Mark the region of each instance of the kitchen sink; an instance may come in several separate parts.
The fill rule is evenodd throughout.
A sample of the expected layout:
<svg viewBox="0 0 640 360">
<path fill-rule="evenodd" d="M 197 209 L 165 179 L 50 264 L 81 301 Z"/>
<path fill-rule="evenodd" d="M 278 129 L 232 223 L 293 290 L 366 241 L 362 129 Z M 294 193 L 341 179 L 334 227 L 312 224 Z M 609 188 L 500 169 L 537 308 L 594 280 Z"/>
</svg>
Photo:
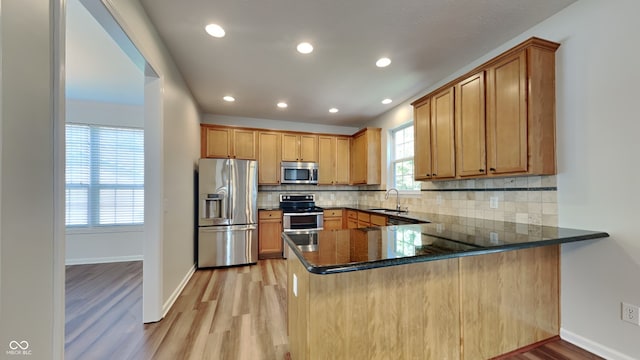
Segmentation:
<svg viewBox="0 0 640 360">
<path fill-rule="evenodd" d="M 371 209 L 367 209 L 370 211 L 379 211 L 387 213 L 394 213 L 398 214 L 402 213 L 406 213 L 409 211 L 407 210 L 398 210 L 394 209 L 378 208 L 375 208 Z"/>
</svg>

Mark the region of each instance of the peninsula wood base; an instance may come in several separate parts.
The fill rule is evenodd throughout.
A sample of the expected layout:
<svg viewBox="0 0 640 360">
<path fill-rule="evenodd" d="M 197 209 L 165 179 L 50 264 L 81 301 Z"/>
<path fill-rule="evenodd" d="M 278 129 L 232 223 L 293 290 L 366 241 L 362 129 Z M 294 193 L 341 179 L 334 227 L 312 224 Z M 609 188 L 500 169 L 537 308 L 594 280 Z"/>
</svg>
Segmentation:
<svg viewBox="0 0 640 360">
<path fill-rule="evenodd" d="M 288 327 L 291 356 L 293 360 L 316 359 L 352 359 L 356 358 L 377 359 L 391 358 L 450 359 L 488 359 L 552 337 L 559 334 L 559 247 L 555 245 L 492 254 L 473 256 L 327 275 L 310 274 L 302 265 L 296 256 L 288 257 Z M 295 296 L 293 290 L 294 282 L 297 287 Z"/>
</svg>

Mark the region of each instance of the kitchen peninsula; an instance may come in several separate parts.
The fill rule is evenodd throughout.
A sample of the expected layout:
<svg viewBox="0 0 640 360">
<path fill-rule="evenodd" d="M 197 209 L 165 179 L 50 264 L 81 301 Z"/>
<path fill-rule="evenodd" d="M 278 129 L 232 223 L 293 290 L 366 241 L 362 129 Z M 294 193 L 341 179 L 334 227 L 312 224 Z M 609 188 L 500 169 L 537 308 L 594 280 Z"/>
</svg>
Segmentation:
<svg viewBox="0 0 640 360">
<path fill-rule="evenodd" d="M 293 359 L 415 358 L 426 359 L 488 359 L 558 335 L 560 319 L 559 308 L 559 244 L 608 237 L 607 233 L 445 216 L 432 215 L 431 223 L 318 232 L 317 242 L 309 244 L 309 237 L 283 234 L 288 250 L 288 322 L 290 350 Z"/>
</svg>

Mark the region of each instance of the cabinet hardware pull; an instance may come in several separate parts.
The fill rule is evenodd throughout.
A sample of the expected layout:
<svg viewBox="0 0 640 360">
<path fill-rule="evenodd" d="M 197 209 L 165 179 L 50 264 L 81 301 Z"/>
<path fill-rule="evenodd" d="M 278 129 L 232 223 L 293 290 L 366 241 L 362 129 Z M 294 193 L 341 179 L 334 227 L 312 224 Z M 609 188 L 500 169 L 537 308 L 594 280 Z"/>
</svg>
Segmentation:
<svg viewBox="0 0 640 360">
<path fill-rule="evenodd" d="M 434 176 L 434 177 L 438 175 L 434 173 L 434 174 L 431 175 Z"/>
<path fill-rule="evenodd" d="M 486 170 L 483 169 L 479 169 L 479 172 L 483 172 Z"/>
<path fill-rule="evenodd" d="M 490 168 L 490 171 L 494 172 L 497 170 L 494 168 Z"/>
</svg>

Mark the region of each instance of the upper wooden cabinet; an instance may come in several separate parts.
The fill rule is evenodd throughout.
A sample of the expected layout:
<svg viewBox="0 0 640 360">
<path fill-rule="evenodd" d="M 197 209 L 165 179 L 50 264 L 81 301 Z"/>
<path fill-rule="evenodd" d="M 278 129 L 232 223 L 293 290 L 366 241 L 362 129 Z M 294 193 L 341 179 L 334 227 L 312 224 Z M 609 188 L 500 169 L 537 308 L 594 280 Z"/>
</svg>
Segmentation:
<svg viewBox="0 0 640 360">
<path fill-rule="evenodd" d="M 536 38 L 531 38 L 435 91 L 414 102 L 416 179 L 423 180 L 449 178 L 519 175 L 548 175 L 556 173 L 555 133 L 555 52 L 560 44 Z M 446 150 L 454 143 L 448 144 L 452 130 L 455 135 L 455 160 L 453 164 Z M 456 166 L 453 174 L 448 171 L 451 164 Z M 448 118 L 455 108 L 455 117 Z M 448 128 L 454 118 L 455 126 Z"/>
<path fill-rule="evenodd" d="M 318 181 L 318 185 L 326 185 L 349 184 L 349 157 L 350 153 L 349 144 L 349 137 L 321 135 L 318 138 L 318 164 L 319 168 Z"/>
<path fill-rule="evenodd" d="M 431 144 L 432 166 L 432 179 L 443 179 L 455 177 L 454 112 L 454 88 L 451 87 L 434 95 L 431 100 Z"/>
<path fill-rule="evenodd" d="M 487 158 L 490 174 L 500 175 L 511 174 L 532 174 L 543 175 L 556 173 L 555 131 L 555 52 L 560 44 L 534 38 L 498 58 L 487 67 Z"/>
<path fill-rule="evenodd" d="M 284 133 L 282 136 L 282 161 L 303 161 L 318 162 L 318 136 L 313 134 L 292 134 Z"/>
<path fill-rule="evenodd" d="M 365 184 L 380 184 L 381 178 L 381 128 L 365 128 L 354 134 L 351 143 L 351 183 L 356 185 Z"/>
<path fill-rule="evenodd" d="M 415 169 L 414 177 L 418 180 L 445 179 L 455 177 L 454 118 L 454 88 L 450 87 L 428 98 L 423 98 L 420 103 L 414 103 L 414 159 Z"/>
<path fill-rule="evenodd" d="M 261 185 L 278 185 L 280 182 L 281 143 L 281 134 L 276 132 L 259 132 L 258 137 L 259 137 L 258 166 L 258 183 Z"/>
<path fill-rule="evenodd" d="M 485 90 L 484 71 L 473 75 L 457 84 L 455 88 L 455 116 L 456 154 L 456 174 L 461 177 L 482 175 L 486 175 L 486 141 L 485 112 Z"/>
<path fill-rule="evenodd" d="M 227 158 L 248 159 L 253 160 L 257 159 L 256 149 L 257 147 L 257 136 L 256 131 L 249 129 L 235 128 L 206 125 L 201 125 L 201 157 L 206 158 Z"/>
<path fill-rule="evenodd" d="M 416 180 L 430 180 L 432 176 L 431 149 L 431 120 L 430 99 L 423 99 L 419 104 L 414 104 L 414 176 Z"/>
</svg>

